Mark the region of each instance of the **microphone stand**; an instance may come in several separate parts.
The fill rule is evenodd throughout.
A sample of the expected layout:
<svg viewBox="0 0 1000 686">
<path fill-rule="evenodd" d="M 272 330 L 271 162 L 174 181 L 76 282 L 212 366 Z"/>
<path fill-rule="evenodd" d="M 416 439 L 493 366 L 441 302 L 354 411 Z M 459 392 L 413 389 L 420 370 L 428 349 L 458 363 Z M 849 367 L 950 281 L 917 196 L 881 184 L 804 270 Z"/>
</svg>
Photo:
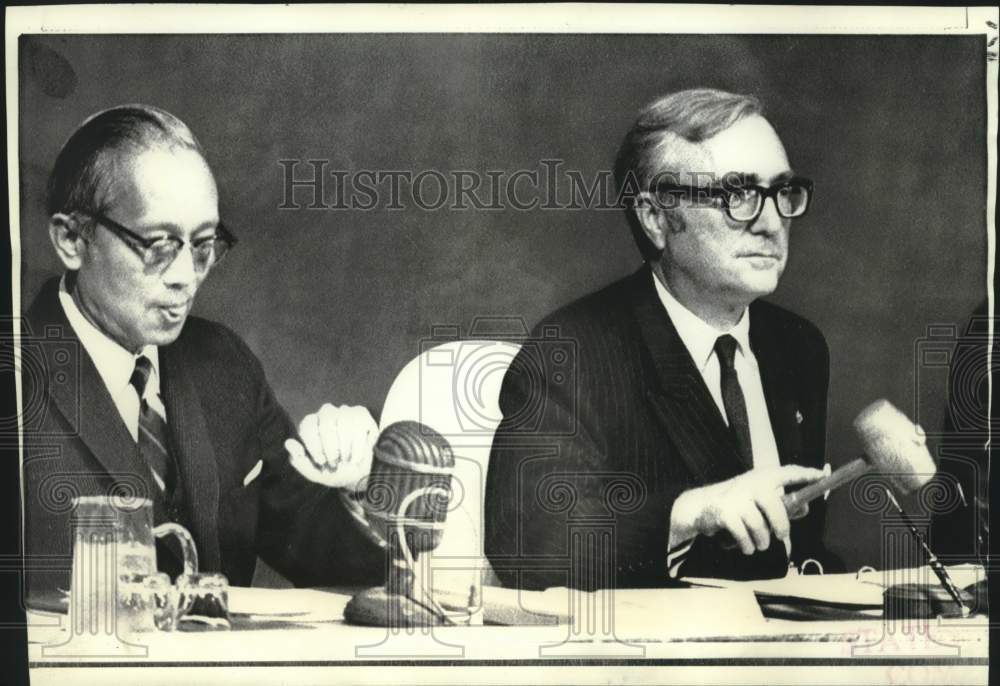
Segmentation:
<svg viewBox="0 0 1000 686">
<path fill-rule="evenodd" d="M 397 539 L 402 553 L 405 567 L 394 564 L 393 569 L 396 573 L 396 580 L 390 578 L 387 582 L 387 588 L 390 593 L 396 593 L 432 611 L 443 624 L 454 624 L 446 612 L 434 598 L 430 586 L 424 584 L 423 576 L 419 573 L 415 558 L 406 540 L 405 531 L 406 526 L 420 527 L 418 530 L 428 529 L 443 529 L 445 522 L 428 522 L 407 517 L 405 513 L 412 502 L 421 496 L 436 496 L 447 501 L 450 494 L 439 486 L 430 486 L 415 490 L 404 498 L 399 507 L 395 523 Z M 417 588 L 425 597 L 425 601 L 417 599 L 414 592 Z"/>
<path fill-rule="evenodd" d="M 945 589 L 958 606 L 962 617 L 970 616 L 970 611 L 963 601 L 959 591 L 945 568 L 927 544 L 923 536 L 904 510 L 889 488 L 883 487 L 889 501 L 900 516 L 923 551 L 931 568 Z"/>
<path fill-rule="evenodd" d="M 433 597 L 430 587 L 424 584 L 424 575 L 419 574 L 415 550 L 429 553 L 432 546 L 425 540 L 415 541 L 411 549 L 407 534 L 414 538 L 430 537 L 433 531 L 444 527 L 444 523 L 406 516 L 407 509 L 420 496 L 448 497 L 448 491 L 437 484 L 417 489 L 404 498 L 389 522 L 395 542 L 390 539 L 388 549 L 393 553 L 385 587 L 371 588 L 353 597 L 345 609 L 345 618 L 350 623 L 398 628 L 457 624 Z"/>
</svg>

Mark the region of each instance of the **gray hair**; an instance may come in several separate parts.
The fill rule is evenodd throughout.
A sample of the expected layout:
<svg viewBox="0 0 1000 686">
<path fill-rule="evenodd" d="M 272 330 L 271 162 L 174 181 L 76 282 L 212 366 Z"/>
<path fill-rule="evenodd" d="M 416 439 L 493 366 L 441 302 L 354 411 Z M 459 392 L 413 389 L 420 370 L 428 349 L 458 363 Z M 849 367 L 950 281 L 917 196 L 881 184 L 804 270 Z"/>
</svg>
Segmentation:
<svg viewBox="0 0 1000 686">
<path fill-rule="evenodd" d="M 658 175 L 668 172 L 679 173 L 694 169 L 663 169 L 664 164 L 678 166 L 684 163 L 684 144 L 697 144 L 721 132 L 747 116 L 764 114 L 762 103 L 755 96 L 731 93 L 714 89 L 691 89 L 673 93 L 660 98 L 643 108 L 625 137 L 616 157 L 614 173 L 620 199 L 625 210 L 629 225 L 641 253 L 646 260 L 657 259 L 660 253 L 647 237 L 635 212 L 635 203 L 638 193 L 648 190 L 651 181 Z"/>
</svg>

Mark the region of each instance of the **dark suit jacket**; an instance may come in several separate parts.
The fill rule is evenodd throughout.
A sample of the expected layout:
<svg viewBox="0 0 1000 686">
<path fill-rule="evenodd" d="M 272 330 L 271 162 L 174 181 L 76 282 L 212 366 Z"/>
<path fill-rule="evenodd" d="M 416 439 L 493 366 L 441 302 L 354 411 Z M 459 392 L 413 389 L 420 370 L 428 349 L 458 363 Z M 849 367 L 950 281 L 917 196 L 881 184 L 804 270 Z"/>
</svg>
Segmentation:
<svg viewBox="0 0 1000 686">
<path fill-rule="evenodd" d="M 176 342 L 160 348 L 161 392 L 167 413 L 172 453 L 177 461 L 186 502 L 185 519 L 196 542 L 202 571 L 222 571 L 233 585 L 250 585 L 257 555 L 298 585 L 379 584 L 383 576 L 384 554 L 368 533 L 353 519 L 337 491 L 306 481 L 290 464 L 282 442 L 297 434 L 291 420 L 277 403 L 256 357 L 234 333 L 219 324 L 190 316 Z M 57 586 L 66 589 L 71 558 L 71 497 L 78 495 L 107 494 L 117 487 L 153 498 L 156 512 L 163 511 L 160 494 L 94 365 L 71 328 L 58 301 L 58 279 L 44 285 L 26 317 L 23 345 L 24 462 L 26 549 L 31 591 L 42 591 Z M 260 460 L 261 474 L 247 485 L 242 482 Z"/>
<path fill-rule="evenodd" d="M 669 586 L 667 563 L 669 523 L 673 501 L 686 489 L 728 479 L 744 471 L 733 437 L 655 291 L 649 268 L 643 270 L 564 307 L 538 323 L 505 377 L 499 403 L 504 416 L 495 437 L 488 472 L 485 502 L 486 552 L 504 585 L 534 588 L 567 584 L 583 588 Z M 823 466 L 830 353 L 821 334 L 813 324 L 777 306 L 758 301 L 750 307 L 750 339 L 760 370 L 781 463 Z M 682 570 L 683 575 L 743 578 L 784 576 L 789 563 L 780 542 L 750 557 L 723 548 L 714 538 L 697 537 Z M 838 563 L 823 550 L 824 502 L 814 502 L 808 516 L 792 524 L 793 561 L 815 558 L 836 569 Z M 566 559 L 574 545 L 581 551 L 572 576 L 567 576 Z"/>
<path fill-rule="evenodd" d="M 984 301 L 973 313 L 951 354 L 948 384 L 948 405 L 941 439 L 937 450 L 938 462 L 937 486 L 942 497 L 936 502 L 928 497 L 927 503 L 938 506 L 933 512 L 929 546 L 945 564 L 966 563 L 984 564 L 989 550 L 990 499 L 989 466 L 994 443 L 990 441 L 988 384 L 982 383 L 989 367 L 989 319 L 988 304 Z M 994 338 L 993 373 L 1000 371 L 1000 347 Z M 1000 406 L 994 397 L 993 408 Z"/>
</svg>

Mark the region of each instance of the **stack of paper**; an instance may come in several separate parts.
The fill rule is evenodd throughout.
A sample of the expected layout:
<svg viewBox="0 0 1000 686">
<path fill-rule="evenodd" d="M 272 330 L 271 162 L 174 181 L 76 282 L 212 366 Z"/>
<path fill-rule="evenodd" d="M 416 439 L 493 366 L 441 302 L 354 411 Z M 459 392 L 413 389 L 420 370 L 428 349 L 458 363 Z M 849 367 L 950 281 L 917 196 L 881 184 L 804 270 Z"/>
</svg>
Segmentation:
<svg viewBox="0 0 1000 686">
<path fill-rule="evenodd" d="M 922 567 L 915 569 L 878 571 L 855 574 L 800 575 L 793 572 L 784 578 L 747 581 L 737 581 L 709 578 L 684 578 L 687 582 L 706 587 L 749 590 L 761 596 L 777 596 L 821 603 L 881 608 L 883 592 L 888 585 L 902 583 L 940 584 L 930 567 Z M 985 578 L 983 567 L 975 565 L 957 565 L 946 568 L 956 587 L 963 588 Z"/>
</svg>

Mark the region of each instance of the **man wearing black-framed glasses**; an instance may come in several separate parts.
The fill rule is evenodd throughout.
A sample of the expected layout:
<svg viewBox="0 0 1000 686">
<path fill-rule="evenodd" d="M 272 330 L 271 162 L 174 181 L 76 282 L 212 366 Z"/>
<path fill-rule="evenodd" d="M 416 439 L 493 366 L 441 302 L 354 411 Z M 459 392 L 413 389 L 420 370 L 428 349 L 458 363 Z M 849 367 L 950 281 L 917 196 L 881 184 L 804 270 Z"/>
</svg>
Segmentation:
<svg viewBox="0 0 1000 686">
<path fill-rule="evenodd" d="M 178 254 L 187 242 L 177 236 L 168 234 L 144 237 L 98 212 L 82 213 L 85 217 L 89 214 L 90 218 L 99 225 L 104 226 L 132 248 L 142 259 L 144 265 L 152 270 L 161 272 L 172 265 Z M 220 221 L 213 231 L 190 242 L 195 271 L 204 272 L 220 263 L 237 240 Z"/>
<path fill-rule="evenodd" d="M 585 588 L 670 585 L 680 576 L 751 578 L 784 576 L 790 563 L 815 559 L 831 570 L 840 563 L 822 546 L 824 503 L 787 513 L 780 494 L 823 477 L 829 358 L 823 335 L 809 321 L 759 299 L 773 292 L 785 268 L 791 222 L 807 213 L 814 183 L 793 170 L 781 142 L 755 97 L 695 88 L 659 98 L 642 111 L 620 147 L 615 170 L 629 225 L 646 263 L 639 271 L 542 319 L 506 375 L 499 403 L 504 415 L 493 444 L 486 489 L 486 551 L 503 583 L 532 588 L 568 584 Z M 608 543 L 574 546 L 569 532 L 586 520 L 614 528 Z M 556 474 L 573 490 L 572 508 L 546 501 L 547 490 L 531 485 L 548 483 Z M 572 369 L 549 374 L 552 347 L 572 344 Z M 582 555 L 560 571 L 552 557 Z M 538 570 L 539 557 L 550 558 L 549 570 Z"/>
<path fill-rule="evenodd" d="M 25 524 L 30 596 L 68 588 L 72 507 L 51 506 L 61 498 L 125 492 L 152 500 L 155 524 L 169 520 L 183 524 L 193 534 L 203 571 L 223 572 L 234 585 L 250 585 L 258 556 L 296 584 L 377 583 L 385 564 L 381 545 L 367 528 L 353 496 L 368 475 L 377 428 L 366 408 L 326 405 L 295 427 L 276 400 L 257 358 L 237 335 L 219 324 L 189 314 L 201 285 L 236 243 L 236 236 L 221 222 L 217 185 L 202 148 L 186 125 L 170 113 L 146 105 L 127 105 L 103 111 L 86 120 L 66 142 L 57 157 L 47 186 L 48 234 L 65 273 L 45 284 L 26 314 L 24 335 L 29 349 L 40 336 L 43 359 L 23 373 L 25 418 L 24 433 Z M 176 551 L 158 541 L 158 565 L 175 576 L 181 570 Z"/>
</svg>

